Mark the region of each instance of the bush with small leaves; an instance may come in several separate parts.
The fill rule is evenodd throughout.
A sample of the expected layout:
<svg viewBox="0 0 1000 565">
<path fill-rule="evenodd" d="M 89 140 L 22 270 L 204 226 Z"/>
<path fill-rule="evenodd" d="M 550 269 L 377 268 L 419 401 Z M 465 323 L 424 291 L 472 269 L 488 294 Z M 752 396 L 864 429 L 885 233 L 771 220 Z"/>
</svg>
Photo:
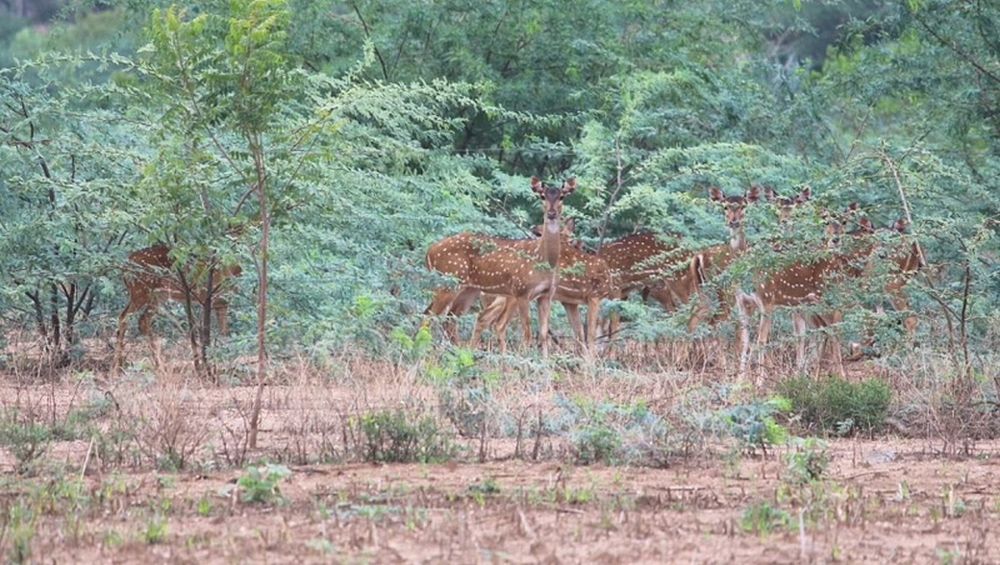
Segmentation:
<svg viewBox="0 0 1000 565">
<path fill-rule="evenodd" d="M 425 463 L 451 460 L 456 454 L 456 448 L 439 427 L 437 421 L 429 414 L 412 421 L 411 416 L 402 410 L 384 411 L 367 414 L 360 418 L 359 427 L 363 440 L 364 458 L 370 462 L 420 462 Z"/>
<path fill-rule="evenodd" d="M 787 429 L 775 421 L 775 415 L 788 412 L 791 408 L 790 402 L 782 397 L 777 397 L 764 401 L 757 401 L 749 404 L 733 406 L 717 413 L 716 420 L 721 426 L 723 430 L 737 440 L 743 449 L 750 451 L 760 448 L 766 450 L 767 445 L 775 445 L 784 443 L 789 437 Z"/>
<path fill-rule="evenodd" d="M 781 393 L 791 401 L 792 409 L 809 429 L 842 435 L 858 431 L 871 433 L 879 430 L 884 426 L 892 396 L 892 391 L 888 384 L 880 379 L 872 378 L 855 383 L 839 377 L 833 376 L 819 380 L 803 377 L 786 380 L 780 387 Z"/>
</svg>

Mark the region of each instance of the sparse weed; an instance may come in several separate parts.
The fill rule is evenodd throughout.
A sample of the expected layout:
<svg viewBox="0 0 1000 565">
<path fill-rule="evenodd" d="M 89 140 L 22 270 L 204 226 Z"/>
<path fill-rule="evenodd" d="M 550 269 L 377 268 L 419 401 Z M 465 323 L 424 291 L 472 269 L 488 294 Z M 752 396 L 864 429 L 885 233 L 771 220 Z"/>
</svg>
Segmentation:
<svg viewBox="0 0 1000 565">
<path fill-rule="evenodd" d="M 165 542 L 168 532 L 168 527 L 167 520 L 158 514 L 154 514 L 149 519 L 146 524 L 142 534 L 144 542 L 149 545 L 155 545 Z"/>
<path fill-rule="evenodd" d="M 363 439 L 364 459 L 370 462 L 421 462 L 426 463 L 447 461 L 455 456 L 457 448 L 440 429 L 436 420 L 428 415 L 420 417 L 414 422 L 407 413 L 401 410 L 389 411 L 387 410 L 364 415 L 357 424 Z"/>
<path fill-rule="evenodd" d="M 236 485 L 242 493 L 241 499 L 246 503 L 254 503 L 269 504 L 281 501 L 280 482 L 291 475 L 291 471 L 283 465 L 265 464 L 265 465 L 248 467 L 245 472 L 238 480 Z"/>
<path fill-rule="evenodd" d="M 775 415 L 788 412 L 791 407 L 790 402 L 782 397 L 777 397 L 764 401 L 759 401 L 748 404 L 734 406 L 723 410 L 717 414 L 717 421 L 721 423 L 722 429 L 738 441 L 739 446 L 745 451 L 753 451 L 758 448 L 766 451 L 766 446 L 781 444 L 788 440 L 789 435 L 786 428 L 776 422 Z"/>
<path fill-rule="evenodd" d="M 816 438 L 808 438 L 806 439 L 796 439 L 793 451 L 786 456 L 787 472 L 786 479 L 795 484 L 805 484 L 823 479 L 826 473 L 830 459 L 826 443 Z"/>
<path fill-rule="evenodd" d="M 788 512 L 772 506 L 766 502 L 760 502 L 752 505 L 745 509 L 741 517 L 740 526 L 744 531 L 754 533 L 761 536 L 766 536 L 780 529 L 788 528 L 792 523 L 792 519 Z"/>
</svg>

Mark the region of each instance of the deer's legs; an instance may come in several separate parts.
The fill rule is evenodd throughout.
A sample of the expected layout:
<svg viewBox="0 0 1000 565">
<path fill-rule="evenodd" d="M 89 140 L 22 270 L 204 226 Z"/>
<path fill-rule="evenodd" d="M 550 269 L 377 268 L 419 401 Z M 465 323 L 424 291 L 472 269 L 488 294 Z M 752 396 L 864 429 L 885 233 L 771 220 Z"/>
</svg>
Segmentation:
<svg viewBox="0 0 1000 565">
<path fill-rule="evenodd" d="M 890 294 L 889 300 L 897 312 L 902 313 L 909 311 L 909 301 L 901 292 L 898 294 Z M 918 321 L 916 316 L 911 313 L 906 315 L 903 321 L 905 331 L 908 339 L 912 340 L 916 332 Z"/>
<path fill-rule="evenodd" d="M 553 293 L 551 290 L 544 293 L 539 299 L 538 305 L 539 315 L 539 336 L 541 344 L 542 357 L 547 358 L 549 351 L 549 342 L 550 338 L 549 331 L 549 319 L 551 311 Z"/>
<path fill-rule="evenodd" d="M 528 347 L 532 341 L 532 330 L 530 314 L 530 302 L 519 298 L 517 306 L 518 312 L 522 326 L 523 336 L 522 343 L 522 347 Z"/>
<path fill-rule="evenodd" d="M 445 314 L 446 318 L 443 324 L 444 332 L 452 342 L 457 342 L 458 338 L 457 324 L 455 317 L 466 313 L 479 296 L 480 290 L 471 288 L 461 288 L 457 290 L 441 289 L 435 290 L 431 305 L 425 311 L 425 316 L 439 316 Z M 424 326 L 428 321 L 425 317 Z"/>
<path fill-rule="evenodd" d="M 841 311 L 835 310 L 831 314 L 825 315 L 812 315 L 813 324 L 824 329 L 824 333 L 823 344 L 821 350 L 821 359 L 829 362 L 840 377 L 846 376 L 843 364 L 839 338 L 837 335 L 836 324 L 840 323 L 843 317 Z"/>
<path fill-rule="evenodd" d="M 804 314 L 798 310 L 793 313 L 793 324 L 796 336 L 796 352 L 795 361 L 797 370 L 802 371 L 805 366 L 805 358 L 806 340 L 807 322 Z M 814 326 L 816 325 L 814 318 Z"/>
<path fill-rule="evenodd" d="M 527 306 L 527 302 L 521 299 L 512 297 L 504 297 L 497 300 L 497 302 L 503 301 L 503 307 L 498 320 L 493 324 L 494 330 L 498 337 L 500 345 L 500 352 L 505 355 L 507 351 L 507 329 L 515 310 L 520 314 L 524 315 L 524 308 L 521 306 Z"/>
<path fill-rule="evenodd" d="M 225 300 L 215 299 L 213 306 L 219 326 L 219 332 L 221 336 L 229 336 L 228 313 L 228 304 Z"/>
<path fill-rule="evenodd" d="M 476 321 L 472 336 L 469 342 L 469 347 L 473 349 L 478 348 L 482 332 L 488 327 L 495 326 L 495 323 L 502 319 L 509 305 L 509 301 L 515 299 L 503 296 L 497 296 L 485 309 L 481 311 Z M 498 334 L 505 337 L 506 331 L 506 320 L 503 320 L 504 327 L 494 329 Z M 501 346 L 505 349 L 505 341 L 502 337 Z"/>
<path fill-rule="evenodd" d="M 598 317 L 600 309 L 600 298 L 593 298 L 588 299 L 587 328 L 586 339 L 587 355 L 590 356 L 595 353 L 596 340 L 596 336 L 598 329 Z"/>
<path fill-rule="evenodd" d="M 156 308 L 154 304 L 148 304 L 145 308 L 139 318 L 138 323 L 140 333 L 146 337 L 150 346 L 154 364 L 159 367 L 161 358 L 159 345 L 153 332 L 151 323 L 156 313 Z"/>
<path fill-rule="evenodd" d="M 563 303 L 563 306 L 577 342 L 582 347 L 586 338 L 579 311 L 579 305 L 570 303 Z"/>
<path fill-rule="evenodd" d="M 133 301 L 130 301 L 120 315 L 116 335 L 116 344 L 112 369 L 112 374 L 116 376 L 124 361 L 124 339 L 127 328 L 128 317 L 136 310 Z"/>
<path fill-rule="evenodd" d="M 749 320 L 750 314 L 749 303 L 738 296 L 736 305 L 739 324 L 739 344 L 740 348 L 739 357 L 739 374 L 740 378 L 744 378 L 747 373 L 747 368 L 750 352 Z"/>
</svg>

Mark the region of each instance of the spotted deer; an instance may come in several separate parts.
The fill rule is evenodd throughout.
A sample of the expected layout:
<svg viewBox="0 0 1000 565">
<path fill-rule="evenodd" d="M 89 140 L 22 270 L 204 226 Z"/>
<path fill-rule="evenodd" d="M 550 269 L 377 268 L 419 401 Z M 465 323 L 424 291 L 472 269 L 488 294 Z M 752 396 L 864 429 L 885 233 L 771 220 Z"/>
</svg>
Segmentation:
<svg viewBox="0 0 1000 565">
<path fill-rule="evenodd" d="M 592 354 L 595 349 L 600 301 L 612 294 L 613 287 L 611 271 L 605 261 L 598 255 L 586 252 L 571 241 L 572 220 L 567 220 L 568 228 L 563 231 L 562 251 L 558 268 L 559 275 L 553 299 L 563 304 L 577 340 L 585 345 L 586 350 Z M 529 302 L 508 297 L 496 301 L 483 311 L 477 321 L 473 344 L 477 343 L 479 336 L 484 329 L 492 326 L 500 338 L 501 352 L 506 350 L 505 336 L 507 324 L 513 311 L 527 310 Z M 579 312 L 579 305 L 587 305 L 587 324 L 585 332 Z"/>
<path fill-rule="evenodd" d="M 209 301 L 218 321 L 220 334 L 228 336 L 228 303 L 224 296 L 229 279 L 240 276 L 242 271 L 239 265 L 224 266 L 217 263 L 198 262 L 191 268 L 179 268 L 170 256 L 171 248 L 163 243 L 131 252 L 128 257 L 129 265 L 123 277 L 129 300 L 119 317 L 116 339 L 116 346 L 113 372 L 117 373 L 124 360 L 124 340 L 128 318 L 136 312 L 141 312 L 138 325 L 140 333 L 153 340 L 151 322 L 159 307 L 165 301 L 193 302 L 205 307 Z"/>
<path fill-rule="evenodd" d="M 715 246 L 695 252 L 691 257 L 689 266 L 670 286 L 650 289 L 648 295 L 665 306 L 685 302 L 698 295 L 699 303 L 695 313 L 689 321 L 688 328 L 692 333 L 701 322 L 709 316 L 710 308 L 707 298 L 700 290 L 709 281 L 721 273 L 738 257 L 748 249 L 745 233 L 744 224 L 746 209 L 749 204 L 758 202 L 761 196 L 761 188 L 755 185 L 741 195 L 727 195 L 718 187 L 709 188 L 709 199 L 723 206 L 726 223 L 730 233 L 729 243 Z M 727 302 L 724 293 L 720 291 L 719 302 L 724 311 L 717 318 L 726 316 Z"/>
<path fill-rule="evenodd" d="M 508 239 L 464 232 L 456 235 L 447 237 L 431 245 L 426 256 L 427 269 L 454 277 L 460 281 L 468 277 L 473 257 L 481 253 L 504 246 L 512 246 L 530 252 L 537 244 L 537 239 Z M 468 287 L 460 292 L 451 288 L 442 288 L 436 289 L 431 303 L 423 314 L 436 316 L 445 315 L 448 319 L 445 323 L 445 332 L 454 342 L 458 341 L 455 317 L 465 315 L 481 298 L 484 303 L 484 307 L 500 297 L 496 295 L 484 295 L 480 288 Z M 530 318 L 525 309 L 519 312 L 527 344 L 531 339 Z"/>
<path fill-rule="evenodd" d="M 464 244 L 467 252 L 451 258 L 458 263 L 446 266 L 460 280 L 454 295 L 448 303 L 436 309 L 440 312 L 448 312 L 455 302 L 473 289 L 484 293 L 506 296 L 527 301 L 539 300 L 539 330 L 542 353 L 547 356 L 549 344 L 548 328 L 552 297 L 558 281 L 558 267 L 563 246 L 560 233 L 563 199 L 577 189 L 576 179 L 567 179 L 562 187 L 545 186 L 537 177 L 532 177 L 531 188 L 542 200 L 544 221 L 541 238 L 521 246 L 509 245 L 497 245 L 493 242 L 472 236 Z M 437 265 L 428 260 L 428 267 L 437 270 Z"/>
<path fill-rule="evenodd" d="M 756 344 L 760 352 L 768 342 L 772 326 L 773 312 L 777 306 L 798 307 L 820 303 L 827 290 L 848 280 L 863 277 L 868 270 L 867 265 L 874 246 L 869 236 L 873 231 L 870 221 L 865 218 L 858 219 L 858 229 L 849 233 L 853 237 L 843 238 L 846 222 L 857 217 L 857 206 L 853 203 L 842 217 L 825 212 L 827 248 L 816 258 L 809 261 L 796 261 L 771 273 L 762 273 L 751 292 L 739 292 L 736 300 L 740 321 L 740 373 L 745 374 L 749 360 L 750 352 L 749 317 L 753 310 L 760 310 L 761 316 L 757 329 Z M 811 326 L 816 329 L 829 328 L 843 321 L 842 311 L 836 310 L 806 314 L 797 309 L 793 314 L 793 325 L 797 337 L 796 364 L 800 369 L 804 366 L 807 327 Z M 839 344 L 834 336 L 827 335 L 819 357 L 830 362 L 839 374 L 845 374 Z"/>
</svg>

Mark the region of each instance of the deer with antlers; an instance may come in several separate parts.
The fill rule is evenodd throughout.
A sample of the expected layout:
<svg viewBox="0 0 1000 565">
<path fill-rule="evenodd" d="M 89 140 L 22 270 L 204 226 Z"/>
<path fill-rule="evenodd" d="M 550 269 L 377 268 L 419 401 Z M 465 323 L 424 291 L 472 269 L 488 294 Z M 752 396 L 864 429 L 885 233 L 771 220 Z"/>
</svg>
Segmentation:
<svg viewBox="0 0 1000 565">
<path fill-rule="evenodd" d="M 552 299 L 563 304 L 576 338 L 592 354 L 595 347 L 600 301 L 611 294 L 613 288 L 611 271 L 605 261 L 597 255 L 586 252 L 569 239 L 573 231 L 573 220 L 568 219 L 562 234 L 563 240 L 559 266 L 559 277 Z M 529 303 L 525 300 L 506 297 L 495 301 L 481 313 L 477 321 L 472 344 L 476 344 L 485 327 L 492 327 L 499 337 L 502 352 L 506 350 L 506 328 L 513 311 L 519 311 L 523 317 Z M 579 305 L 587 305 L 587 325 L 584 329 L 579 312 Z"/>
<path fill-rule="evenodd" d="M 163 243 L 131 252 L 128 257 L 129 266 L 123 278 L 130 299 L 119 316 L 113 373 L 117 373 L 124 361 L 124 340 L 128 318 L 136 312 L 141 312 L 139 323 L 140 333 L 146 336 L 155 350 L 151 325 L 152 320 L 161 304 L 169 300 L 185 303 L 193 302 L 205 307 L 210 303 L 219 325 L 221 335 L 228 335 L 228 303 L 223 295 L 229 279 L 240 276 L 242 271 L 239 265 L 224 266 L 214 262 L 197 262 L 193 268 L 177 268 L 175 261 L 170 257 L 171 248 Z"/>
<path fill-rule="evenodd" d="M 577 187 L 576 179 L 567 179 L 562 187 L 545 186 L 536 176 L 531 179 L 531 189 L 542 199 L 544 220 L 541 237 L 524 245 L 499 244 L 495 241 L 473 235 L 465 239 L 461 250 L 446 258 L 448 273 L 458 278 L 459 283 L 450 302 L 436 309 L 441 312 L 449 311 L 456 300 L 474 289 L 484 293 L 506 296 L 526 301 L 539 300 L 539 323 L 542 354 L 548 356 L 548 328 L 552 297 L 559 277 L 558 268 L 562 251 L 561 222 L 563 199 L 574 192 Z M 428 266 L 436 270 L 445 263 L 428 260 Z"/>
</svg>

